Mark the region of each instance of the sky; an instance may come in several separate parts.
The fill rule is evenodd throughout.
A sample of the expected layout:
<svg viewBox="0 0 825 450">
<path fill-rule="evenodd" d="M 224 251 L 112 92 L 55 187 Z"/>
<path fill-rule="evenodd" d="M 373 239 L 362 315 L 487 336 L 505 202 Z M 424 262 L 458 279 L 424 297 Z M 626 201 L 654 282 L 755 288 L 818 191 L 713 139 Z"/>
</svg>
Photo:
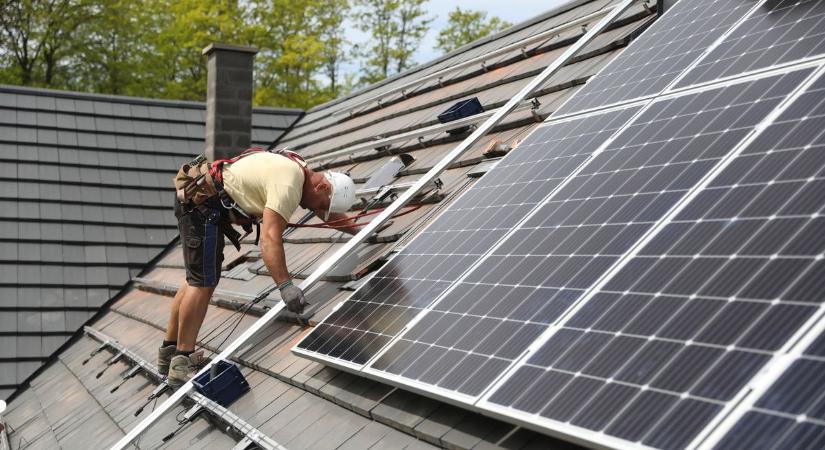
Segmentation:
<svg viewBox="0 0 825 450">
<path fill-rule="evenodd" d="M 509 22 L 515 24 L 533 17 L 567 2 L 568 0 L 468 0 L 461 1 L 453 0 L 429 0 L 427 7 L 431 17 L 436 16 L 430 27 L 430 31 L 420 46 L 414 57 L 415 63 L 423 63 L 440 56 L 440 52 L 434 49 L 437 32 L 446 26 L 448 13 L 457 6 L 464 10 L 475 10 L 486 11 L 489 17 L 496 16 Z M 351 42 L 356 43 L 366 41 L 367 37 L 361 32 L 350 25 L 347 30 L 347 39 Z M 345 71 L 357 71 L 357 64 L 351 64 L 344 68 Z"/>
</svg>

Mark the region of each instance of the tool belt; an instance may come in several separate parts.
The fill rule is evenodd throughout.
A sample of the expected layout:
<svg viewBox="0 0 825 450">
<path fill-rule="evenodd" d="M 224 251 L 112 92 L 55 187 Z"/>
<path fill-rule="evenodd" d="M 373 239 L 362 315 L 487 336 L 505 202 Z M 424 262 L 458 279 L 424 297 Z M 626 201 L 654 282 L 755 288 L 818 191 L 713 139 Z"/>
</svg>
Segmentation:
<svg viewBox="0 0 825 450">
<path fill-rule="evenodd" d="M 190 162 L 181 166 L 174 180 L 177 201 L 188 206 L 189 210 L 196 209 L 205 214 L 212 208 L 220 206 L 222 211 L 221 219 L 218 225 L 221 231 L 237 250 L 240 250 L 240 242 L 252 232 L 253 226 L 257 229 L 255 244 L 258 244 L 260 233 L 260 225 L 258 219 L 250 215 L 241 209 L 225 190 L 222 184 L 217 182 L 210 173 L 211 166 L 203 155 L 199 155 Z M 246 233 L 242 236 L 232 225 L 234 224 L 240 225 Z"/>
</svg>

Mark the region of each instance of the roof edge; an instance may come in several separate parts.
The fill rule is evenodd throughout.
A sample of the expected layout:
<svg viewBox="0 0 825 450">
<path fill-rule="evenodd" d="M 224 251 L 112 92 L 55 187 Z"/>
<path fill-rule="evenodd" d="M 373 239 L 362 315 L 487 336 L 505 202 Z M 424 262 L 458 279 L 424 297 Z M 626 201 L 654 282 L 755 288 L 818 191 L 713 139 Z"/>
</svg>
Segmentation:
<svg viewBox="0 0 825 450">
<path fill-rule="evenodd" d="M 76 330 L 33 372 L 24 380 L 18 384 L 16 388 L 5 401 L 10 404 L 25 391 L 31 387 L 31 382 L 43 373 L 46 369 L 59 360 L 59 356 L 67 350 L 85 334 L 84 330 L 85 326 L 90 326 L 102 317 L 107 312 L 112 308 L 110 307 L 121 299 L 134 288 L 135 282 L 133 277 L 126 283 L 121 288 L 118 292 L 99 307 L 97 311 Z M 140 277 L 156 266 L 158 262 L 177 246 L 180 238 L 176 236 L 160 251 L 147 263 L 136 277 Z"/>
<path fill-rule="evenodd" d="M 196 109 L 204 109 L 206 106 L 206 102 L 179 100 L 155 99 L 151 98 L 80 92 L 45 88 L 40 88 L 0 84 L 0 92 L 24 94 L 38 96 L 47 96 L 60 98 L 96 101 L 105 101 L 117 103 L 152 106 L 177 107 Z M 253 112 L 266 113 L 273 113 L 299 116 L 305 111 L 297 108 L 288 108 L 259 106 L 253 108 Z"/>
<path fill-rule="evenodd" d="M 392 75 L 378 82 L 369 85 L 352 93 L 313 107 L 307 110 L 307 113 L 317 112 L 363 94 L 392 82 L 430 67 L 469 50 L 499 39 L 557 15 L 564 13 L 594 0 L 571 0 L 536 16 L 527 19 L 499 32 L 471 42 L 452 51 L 427 62 L 417 65 L 406 70 Z"/>
</svg>

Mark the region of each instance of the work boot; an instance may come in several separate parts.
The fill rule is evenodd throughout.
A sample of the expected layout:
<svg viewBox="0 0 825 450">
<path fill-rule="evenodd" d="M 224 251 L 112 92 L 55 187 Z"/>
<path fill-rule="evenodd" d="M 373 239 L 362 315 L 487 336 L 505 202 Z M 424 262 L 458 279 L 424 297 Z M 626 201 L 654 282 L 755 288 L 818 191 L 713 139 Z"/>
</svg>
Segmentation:
<svg viewBox="0 0 825 450">
<path fill-rule="evenodd" d="M 168 374 L 166 382 L 171 388 L 175 389 L 186 383 L 197 370 L 199 365 L 203 360 L 203 352 L 195 352 L 189 356 L 181 355 L 177 355 L 171 358 Z"/>
<path fill-rule="evenodd" d="M 170 362 L 176 351 L 176 345 L 170 345 L 168 346 L 158 348 L 157 367 L 159 373 L 163 376 L 168 375 Z"/>
</svg>

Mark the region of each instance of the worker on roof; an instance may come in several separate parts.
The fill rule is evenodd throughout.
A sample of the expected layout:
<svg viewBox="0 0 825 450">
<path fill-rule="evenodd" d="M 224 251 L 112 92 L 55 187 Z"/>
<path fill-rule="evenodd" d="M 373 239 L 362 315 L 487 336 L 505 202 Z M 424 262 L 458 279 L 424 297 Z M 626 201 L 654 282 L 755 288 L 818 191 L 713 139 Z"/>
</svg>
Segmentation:
<svg viewBox="0 0 825 450">
<path fill-rule="evenodd" d="M 157 364 L 160 374 L 167 375 L 167 383 L 174 388 L 186 382 L 202 360 L 202 352 L 194 353 L 196 340 L 212 295 L 220 277 L 223 259 L 224 235 L 240 250 L 240 234 L 230 224 L 241 224 L 249 233 L 253 224 L 259 226 L 261 256 L 280 292 L 280 296 L 289 311 L 301 314 L 306 304 L 302 290 L 292 282 L 286 262 L 282 236 L 288 225 L 288 221 L 298 206 L 313 211 L 325 221 L 336 223 L 340 229 L 352 234 L 357 232 L 355 223 L 345 213 L 355 201 L 355 186 L 351 178 L 340 172 L 316 172 L 306 167 L 304 160 L 295 153 L 286 151 L 272 152 L 257 148 L 253 148 L 232 159 L 207 163 L 202 155 L 182 167 L 175 179 L 177 194 L 175 208 L 187 277 L 173 299 L 165 338 L 159 350 Z"/>
</svg>

